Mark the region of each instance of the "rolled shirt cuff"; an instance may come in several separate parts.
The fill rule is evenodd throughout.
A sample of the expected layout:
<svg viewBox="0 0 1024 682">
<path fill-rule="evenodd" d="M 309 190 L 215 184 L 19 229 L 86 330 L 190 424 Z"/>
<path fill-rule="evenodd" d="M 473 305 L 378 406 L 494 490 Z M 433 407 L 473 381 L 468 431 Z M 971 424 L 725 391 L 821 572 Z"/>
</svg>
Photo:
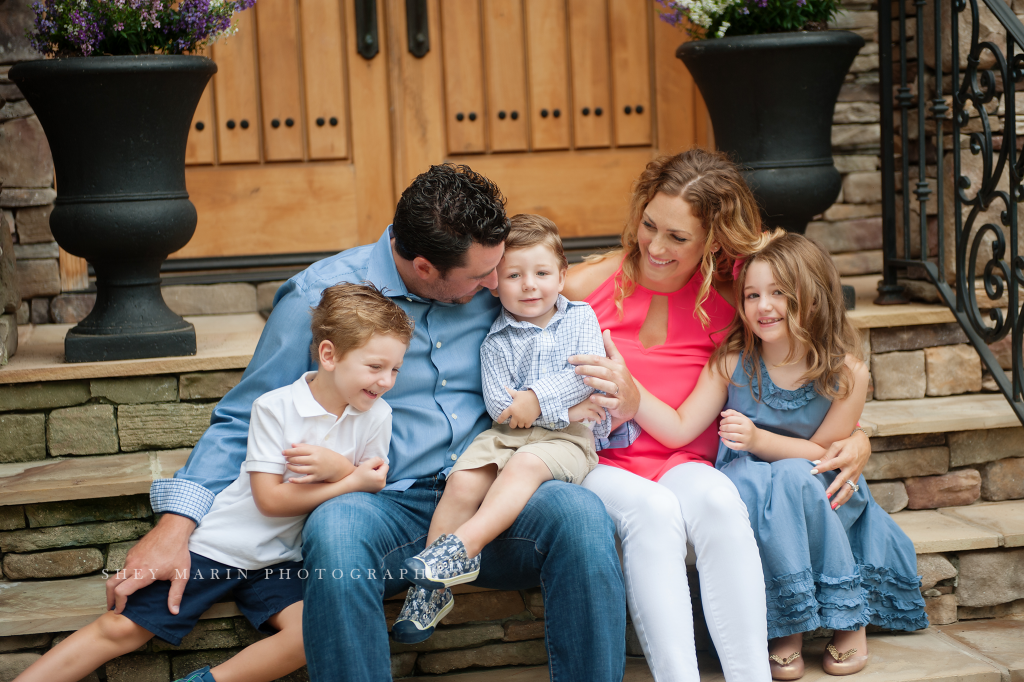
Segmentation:
<svg viewBox="0 0 1024 682">
<path fill-rule="evenodd" d="M 152 483 L 150 493 L 151 505 L 154 513 L 173 513 L 190 519 L 198 525 L 203 517 L 208 513 L 215 499 L 215 494 L 199 484 L 185 479 L 174 478 L 156 480 Z"/>
</svg>

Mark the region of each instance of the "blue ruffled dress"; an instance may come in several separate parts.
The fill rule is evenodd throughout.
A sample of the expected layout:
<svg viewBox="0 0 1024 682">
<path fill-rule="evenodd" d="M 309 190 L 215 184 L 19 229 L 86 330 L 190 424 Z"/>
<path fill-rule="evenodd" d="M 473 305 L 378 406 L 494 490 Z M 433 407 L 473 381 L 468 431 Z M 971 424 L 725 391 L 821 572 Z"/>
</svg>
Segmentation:
<svg viewBox="0 0 1024 682">
<path fill-rule="evenodd" d="M 895 630 L 915 631 L 928 626 L 913 543 L 890 517 L 874 500 L 862 475 L 859 480 L 860 490 L 834 512 L 824 492 L 839 472 L 829 470 L 813 477 L 809 472 L 814 466 L 806 459 L 785 459 L 770 463 L 720 444 L 716 466 L 734 482 L 747 508 L 760 551 L 766 587 L 769 639 L 819 628 L 855 630 L 869 623 Z M 790 437 L 809 439 L 821 424 L 832 402 L 814 391 L 813 383 L 788 391 L 774 385 L 762 360 L 760 370 L 763 399 L 757 401 L 758 388 L 755 381 L 752 394 L 742 362 L 738 362 L 728 393 L 727 409 L 733 409 L 749 417 L 759 428 Z"/>
</svg>

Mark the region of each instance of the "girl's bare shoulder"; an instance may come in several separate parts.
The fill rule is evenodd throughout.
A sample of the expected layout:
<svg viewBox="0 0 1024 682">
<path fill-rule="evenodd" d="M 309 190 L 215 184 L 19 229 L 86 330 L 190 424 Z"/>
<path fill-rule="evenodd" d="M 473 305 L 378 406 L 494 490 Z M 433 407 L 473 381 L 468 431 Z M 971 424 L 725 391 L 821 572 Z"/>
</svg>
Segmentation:
<svg viewBox="0 0 1024 682">
<path fill-rule="evenodd" d="M 869 372 L 866 363 L 851 354 L 847 354 L 845 360 L 845 365 L 857 380 L 867 380 Z"/>
<path fill-rule="evenodd" d="M 567 271 L 565 285 L 562 293 L 568 300 L 582 301 L 592 294 L 602 283 L 615 273 L 619 266 L 622 254 L 621 249 L 606 254 L 602 257 L 574 265 Z"/>
</svg>

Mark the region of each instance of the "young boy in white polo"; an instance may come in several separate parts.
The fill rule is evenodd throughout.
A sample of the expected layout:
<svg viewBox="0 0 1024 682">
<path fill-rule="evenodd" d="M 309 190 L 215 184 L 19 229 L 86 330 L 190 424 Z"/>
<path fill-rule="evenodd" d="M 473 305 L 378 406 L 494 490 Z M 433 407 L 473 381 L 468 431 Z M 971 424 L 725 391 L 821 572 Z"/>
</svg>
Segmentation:
<svg viewBox="0 0 1024 682">
<path fill-rule="evenodd" d="M 307 515 L 322 502 L 349 492 L 377 492 L 385 486 L 391 429 L 391 409 L 381 398 L 393 385 L 413 332 L 412 322 L 397 305 L 372 286 L 341 284 L 326 289 L 312 316 L 313 354 L 320 367 L 291 384 L 264 394 L 253 403 L 245 462 L 237 479 L 216 496 L 212 506 L 190 538 L 191 570 L 178 613 L 172 615 L 166 608 L 170 582 L 160 580 L 132 594 L 121 615 L 111 610 L 55 647 L 16 678 L 17 682 L 76 682 L 109 660 L 135 650 L 155 636 L 177 646 L 205 611 L 219 601 L 233 600 L 254 627 L 273 636 L 252 644 L 230 660 L 212 669 L 205 667 L 188 675 L 182 682 L 270 682 L 303 666 L 301 529 Z"/>
<path fill-rule="evenodd" d="M 587 303 L 569 301 L 561 294 L 568 266 L 556 225 L 542 216 L 521 214 L 513 217 L 498 271 L 497 293 L 503 307 L 481 346 L 481 359 L 484 402 L 495 424 L 478 436 L 454 464 L 431 522 L 425 551 L 405 561 L 413 585 L 392 631 L 392 637 L 403 644 L 424 641 L 453 606 L 451 586 L 475 580 L 480 571 L 480 553 L 484 546 L 510 527 L 541 484 L 552 479 L 579 484 L 598 462 L 594 438 L 608 438 L 611 418 L 603 408 L 587 405 L 574 408 L 594 391 L 566 360 L 576 354 L 606 355 L 597 316 Z"/>
</svg>

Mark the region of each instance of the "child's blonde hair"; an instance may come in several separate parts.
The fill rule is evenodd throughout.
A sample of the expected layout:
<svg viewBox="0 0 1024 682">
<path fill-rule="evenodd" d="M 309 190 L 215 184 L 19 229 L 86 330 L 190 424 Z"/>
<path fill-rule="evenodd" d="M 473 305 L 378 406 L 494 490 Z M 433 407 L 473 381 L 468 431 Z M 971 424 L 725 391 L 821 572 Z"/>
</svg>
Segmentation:
<svg viewBox="0 0 1024 682">
<path fill-rule="evenodd" d="M 747 325 L 743 312 L 744 298 L 743 291 L 746 274 L 752 264 L 759 261 L 767 263 L 779 288 L 787 301 L 786 321 L 792 344 L 784 364 L 795 363 L 801 350 L 806 352 L 807 371 L 801 378 L 801 384 L 813 383 L 816 392 L 832 400 L 846 398 L 853 386 L 853 376 L 846 364 L 846 355 L 860 356 L 858 335 L 846 316 L 839 275 L 829 255 L 819 245 L 800 235 L 777 230 L 764 237 L 762 247 L 746 259 L 734 283 L 737 314 L 728 330 L 726 339 L 715 351 L 712 357 L 718 371 L 727 375 L 726 358 L 729 353 L 743 351 L 744 371 L 752 391 L 755 380 L 761 395 L 760 373 L 761 349 L 759 339 Z"/>
<path fill-rule="evenodd" d="M 713 277 L 723 282 L 730 279 L 734 261 L 752 252 L 762 230 L 760 211 L 755 199 L 735 164 L 723 153 L 696 148 L 673 156 L 662 156 L 650 162 L 634 185 L 629 217 L 621 238 L 622 249 L 607 255 L 586 259 L 590 261 L 602 260 L 615 254 L 624 254 L 621 275 L 616 279 L 613 299 L 621 317 L 623 313 L 623 301 L 634 292 L 640 273 L 639 227 L 648 204 L 659 192 L 685 200 L 706 231 L 701 262 L 699 267 L 703 280 L 696 299 L 695 315 L 706 329 L 711 320 L 702 305 L 709 298 Z M 717 254 L 712 251 L 714 242 L 721 247 Z"/>
<path fill-rule="evenodd" d="M 373 334 L 390 335 L 408 344 L 413 336 L 414 323 L 399 306 L 372 284 L 341 283 L 327 288 L 323 291 L 320 303 L 313 309 L 311 326 L 313 337 L 311 352 L 314 362 L 319 362 L 319 346 L 325 340 L 331 341 L 335 349 L 335 359 L 340 360 L 349 352 L 366 344 Z"/>
<path fill-rule="evenodd" d="M 556 225 L 549 219 L 539 215 L 531 214 L 517 214 L 510 219 L 511 229 L 505 240 L 505 252 L 515 249 L 528 248 L 538 244 L 544 244 L 558 259 L 560 272 L 566 270 L 568 266 L 561 239 Z"/>
</svg>

